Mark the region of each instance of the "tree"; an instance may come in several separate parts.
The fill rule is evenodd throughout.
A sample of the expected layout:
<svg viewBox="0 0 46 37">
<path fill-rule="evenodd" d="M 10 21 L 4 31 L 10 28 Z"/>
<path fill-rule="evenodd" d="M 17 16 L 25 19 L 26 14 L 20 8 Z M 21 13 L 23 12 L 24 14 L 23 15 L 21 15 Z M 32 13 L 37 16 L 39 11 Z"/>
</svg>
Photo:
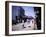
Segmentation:
<svg viewBox="0 0 46 37">
<path fill-rule="evenodd" d="M 41 7 L 34 7 L 34 11 L 35 11 L 37 17 L 36 18 L 37 25 L 38 29 L 41 29 Z"/>
</svg>

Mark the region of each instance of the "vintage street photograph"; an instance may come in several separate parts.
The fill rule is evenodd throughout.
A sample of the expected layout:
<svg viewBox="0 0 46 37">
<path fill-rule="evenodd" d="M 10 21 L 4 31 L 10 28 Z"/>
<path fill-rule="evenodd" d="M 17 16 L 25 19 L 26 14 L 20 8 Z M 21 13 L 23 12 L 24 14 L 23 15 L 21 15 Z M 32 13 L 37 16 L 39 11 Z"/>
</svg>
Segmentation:
<svg viewBox="0 0 46 37">
<path fill-rule="evenodd" d="M 26 30 L 24 31 L 33 30 L 41 30 L 41 7 L 37 7 L 27 6 L 12 6 L 12 31 L 19 31 Z"/>
</svg>

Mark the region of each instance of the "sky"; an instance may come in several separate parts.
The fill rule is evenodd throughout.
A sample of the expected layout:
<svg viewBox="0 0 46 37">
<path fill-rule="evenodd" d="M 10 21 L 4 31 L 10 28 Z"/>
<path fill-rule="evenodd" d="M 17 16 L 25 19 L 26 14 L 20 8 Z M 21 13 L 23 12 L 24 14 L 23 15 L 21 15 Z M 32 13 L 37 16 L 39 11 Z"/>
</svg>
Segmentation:
<svg viewBox="0 0 46 37">
<path fill-rule="evenodd" d="M 35 18 L 35 15 L 34 8 L 29 6 L 24 6 L 22 7 L 25 11 L 25 15 L 27 16 L 31 16 Z"/>
</svg>

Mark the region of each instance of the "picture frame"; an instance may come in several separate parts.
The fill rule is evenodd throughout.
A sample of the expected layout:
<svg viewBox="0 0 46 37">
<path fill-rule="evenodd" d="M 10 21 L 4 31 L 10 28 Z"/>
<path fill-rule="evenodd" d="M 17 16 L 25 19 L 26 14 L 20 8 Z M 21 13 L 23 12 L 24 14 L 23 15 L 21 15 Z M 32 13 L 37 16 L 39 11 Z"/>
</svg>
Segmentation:
<svg viewBox="0 0 46 37">
<path fill-rule="evenodd" d="M 6 36 L 16 36 L 17 35 L 18 36 L 19 35 L 45 34 L 45 3 L 37 3 L 37 2 L 19 2 L 19 1 L 5 1 L 5 34 Z M 35 21 L 32 22 L 33 24 L 31 25 L 31 28 L 30 28 L 30 25 L 28 25 L 28 22 L 31 22 L 31 20 L 35 18 Z M 33 22 L 37 22 L 35 24 Z M 19 18 L 19 23 L 18 20 L 17 20 Z M 22 12 L 25 12 L 25 13 L 22 13 Z M 20 24 L 23 24 L 22 26 Z M 21 12 L 20 14 L 19 12 Z M 25 24 L 26 22 L 27 24 Z M 24 14 L 26 14 L 24 15 Z M 25 21 L 23 22 L 23 21 Z M 35 25 L 35 24 L 37 24 Z M 17 13 L 18 12 L 18 13 Z M 31 13 L 30 12 L 31 12 Z M 37 13 L 38 12 L 38 13 Z M 32 14 L 31 13 L 32 13 Z M 21 15 L 22 14 L 22 15 Z M 19 15 L 20 15 L 20 16 Z M 19 17 L 18 16 L 19 16 Z M 33 17 L 32 16 L 33 16 Z M 17 18 L 17 19 L 16 18 Z M 39 19 L 38 19 L 39 18 Z M 15 19 L 16 19 L 16 20 Z M 20 21 L 21 20 L 21 21 Z M 29 28 L 28 28 L 29 27 Z M 34 29 L 35 28 L 35 29 Z"/>
</svg>

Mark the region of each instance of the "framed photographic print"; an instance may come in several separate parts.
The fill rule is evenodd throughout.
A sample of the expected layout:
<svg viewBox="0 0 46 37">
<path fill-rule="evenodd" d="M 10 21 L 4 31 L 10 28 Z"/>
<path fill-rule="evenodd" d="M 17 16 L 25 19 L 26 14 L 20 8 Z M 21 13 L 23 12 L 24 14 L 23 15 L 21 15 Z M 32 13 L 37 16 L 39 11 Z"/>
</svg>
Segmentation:
<svg viewBox="0 0 46 37">
<path fill-rule="evenodd" d="M 40 3 L 30 2 L 23 2 L 11 1 L 6 1 L 5 4 L 5 33 L 6 31 L 5 35 L 26 35 L 37 34 L 41 34 L 45 33 L 45 4 L 44 3 Z"/>
</svg>

